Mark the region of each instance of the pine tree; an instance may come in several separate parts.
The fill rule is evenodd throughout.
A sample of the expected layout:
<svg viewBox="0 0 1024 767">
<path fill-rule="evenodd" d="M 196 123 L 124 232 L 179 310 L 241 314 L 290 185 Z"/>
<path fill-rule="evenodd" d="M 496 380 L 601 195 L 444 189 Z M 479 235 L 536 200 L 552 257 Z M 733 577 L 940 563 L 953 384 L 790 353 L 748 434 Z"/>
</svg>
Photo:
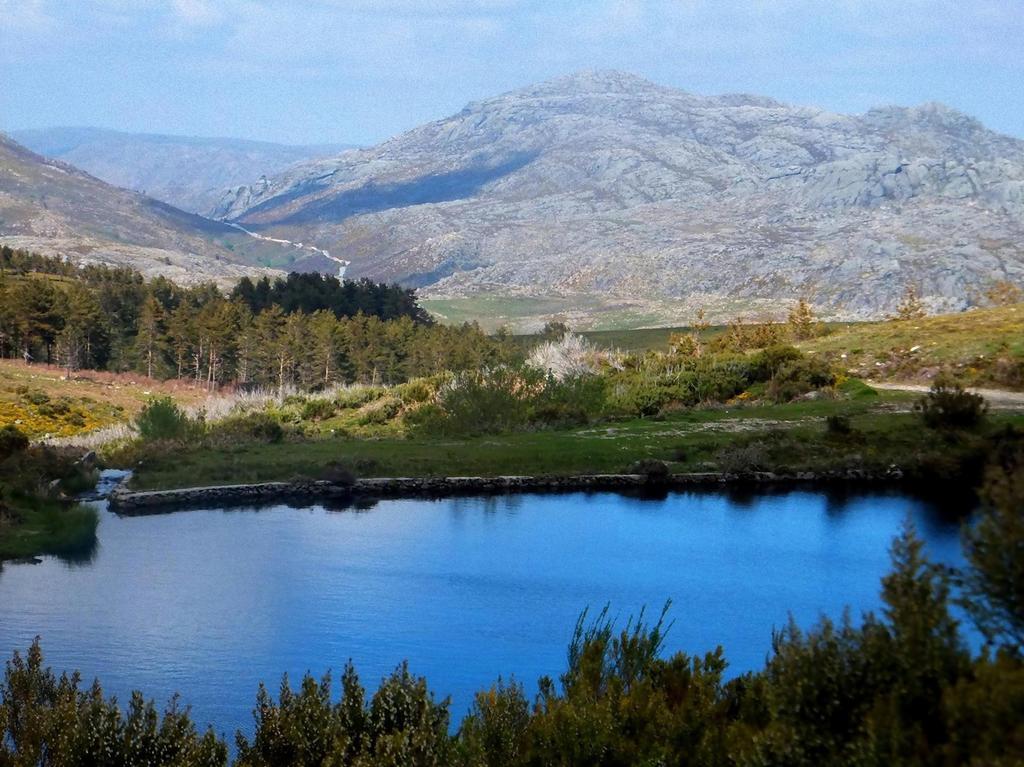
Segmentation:
<svg viewBox="0 0 1024 767">
<path fill-rule="evenodd" d="M 170 347 L 174 355 L 176 378 L 181 379 L 184 373 L 186 360 L 191 356 L 195 333 L 193 323 L 195 308 L 183 301 L 177 308 L 173 310 L 167 322 L 167 334 Z"/>
<path fill-rule="evenodd" d="M 816 319 L 810 305 L 805 298 L 800 297 L 797 303 L 790 311 L 788 316 L 788 320 L 793 338 L 800 340 L 804 340 L 813 337 L 815 333 Z"/>
<path fill-rule="evenodd" d="M 108 336 L 106 325 L 105 314 L 93 292 L 79 283 L 72 283 L 63 294 L 60 311 L 63 317 L 63 326 L 56 339 L 60 357 L 68 375 L 80 367 L 89 367 L 106 358 Z"/>
<path fill-rule="evenodd" d="M 20 282 L 14 292 L 12 304 L 18 325 L 18 334 L 23 343 L 25 353 L 31 355 L 35 343 L 45 348 L 45 359 L 48 364 L 52 359 L 52 348 L 63 325 L 60 306 L 61 296 L 58 290 L 45 278 L 29 278 Z"/>
<path fill-rule="evenodd" d="M 135 343 L 136 353 L 145 365 L 147 377 L 153 378 L 155 366 L 159 361 L 167 342 L 164 324 L 164 311 L 159 301 L 150 293 L 144 302 L 139 315 L 138 328 Z"/>
<path fill-rule="evenodd" d="M 331 311 L 321 310 L 312 315 L 309 322 L 310 330 L 314 344 L 314 356 L 317 370 L 323 374 L 322 382 L 326 388 L 338 375 L 338 361 L 341 345 L 339 322 Z"/>
</svg>

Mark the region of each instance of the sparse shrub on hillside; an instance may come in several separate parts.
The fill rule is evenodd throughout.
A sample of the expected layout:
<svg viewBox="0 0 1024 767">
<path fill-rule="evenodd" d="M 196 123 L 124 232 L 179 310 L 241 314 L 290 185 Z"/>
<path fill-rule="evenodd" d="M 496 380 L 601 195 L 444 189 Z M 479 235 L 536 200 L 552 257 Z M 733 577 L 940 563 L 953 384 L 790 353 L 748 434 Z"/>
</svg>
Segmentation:
<svg viewBox="0 0 1024 767">
<path fill-rule="evenodd" d="M 784 342 L 786 337 L 784 325 L 771 321 L 751 323 L 738 318 L 729 323 L 726 332 L 712 339 L 709 345 L 712 350 L 718 352 L 740 352 L 773 346 Z"/>
<path fill-rule="evenodd" d="M 980 424 L 988 410 L 983 396 L 966 391 L 961 384 L 951 377 L 945 374 L 936 377 L 929 392 L 919 400 L 915 407 L 921 414 L 924 422 L 929 427 L 939 429 L 970 429 Z"/>
<path fill-rule="evenodd" d="M 985 296 L 989 304 L 993 306 L 1006 306 L 1024 302 L 1024 290 L 1018 285 L 1008 280 L 1001 280 L 993 283 L 985 292 Z"/>
<path fill-rule="evenodd" d="M 145 405 L 136 418 L 135 424 L 142 439 L 147 441 L 181 439 L 187 436 L 192 425 L 186 413 L 169 397 L 159 397 L 151 400 Z"/>
<path fill-rule="evenodd" d="M 909 320 L 923 318 L 926 314 L 924 305 L 920 298 L 918 289 L 913 285 L 908 285 L 905 289 L 903 296 L 897 310 L 896 319 L 901 320 Z"/>
<path fill-rule="evenodd" d="M 680 357 L 687 358 L 697 357 L 701 355 L 702 348 L 698 338 L 695 333 L 672 333 L 669 338 L 669 353 Z"/>
<path fill-rule="evenodd" d="M 38 407 L 45 405 L 50 402 L 50 397 L 45 392 L 39 391 L 27 390 L 23 396 L 26 401 Z"/>
<path fill-rule="evenodd" d="M 790 311 L 788 317 L 788 322 L 792 336 L 799 341 L 811 338 L 817 334 L 818 323 L 810 305 L 802 296 Z"/>
</svg>

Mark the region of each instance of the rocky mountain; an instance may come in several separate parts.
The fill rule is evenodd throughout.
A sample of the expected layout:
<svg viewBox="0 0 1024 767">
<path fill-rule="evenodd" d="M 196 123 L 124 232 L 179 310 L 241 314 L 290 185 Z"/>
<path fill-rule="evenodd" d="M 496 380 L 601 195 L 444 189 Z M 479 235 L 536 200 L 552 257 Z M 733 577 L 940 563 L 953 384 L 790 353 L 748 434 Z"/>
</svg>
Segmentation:
<svg viewBox="0 0 1024 767">
<path fill-rule="evenodd" d="M 748 95 L 698 96 L 613 71 L 572 75 L 468 105 L 461 112 L 371 147 L 304 164 L 224 195 L 215 215 L 265 234 L 310 242 L 352 261 L 349 275 L 401 280 L 446 305 L 483 305 L 556 308 L 585 325 L 604 315 L 653 322 L 683 321 L 698 304 L 724 314 L 773 308 L 802 294 L 832 317 L 872 317 L 893 311 L 908 284 L 917 287 L 933 310 L 966 308 L 986 285 L 999 278 L 1024 283 L 1024 142 L 994 133 L 969 117 L 940 104 L 879 108 L 855 117 Z M 299 264 L 305 269 L 330 268 L 314 256 Z"/>
<path fill-rule="evenodd" d="M 110 184 L 140 192 L 184 210 L 207 215 L 226 189 L 265 175 L 278 174 L 297 162 L 336 154 L 348 147 L 342 145 L 296 146 L 222 138 L 210 138 L 128 133 L 102 129 L 70 127 L 15 131 L 10 134 L 12 138 L 38 154 L 67 162 Z"/>
<path fill-rule="evenodd" d="M 292 256 L 293 249 L 255 239 L 227 224 L 188 213 L 135 192 L 114 187 L 62 162 L 43 158 L 0 133 L 0 244 L 81 261 L 130 265 L 147 275 L 163 274 L 184 283 L 211 279 L 230 282 L 245 274 L 266 272 L 249 264 Z"/>
</svg>

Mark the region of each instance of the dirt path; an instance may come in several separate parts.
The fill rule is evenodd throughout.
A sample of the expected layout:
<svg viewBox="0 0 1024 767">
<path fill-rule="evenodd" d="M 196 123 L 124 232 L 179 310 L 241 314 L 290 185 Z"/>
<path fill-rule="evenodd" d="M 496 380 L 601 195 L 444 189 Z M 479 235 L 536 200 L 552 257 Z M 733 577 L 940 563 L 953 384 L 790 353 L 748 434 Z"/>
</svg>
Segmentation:
<svg viewBox="0 0 1024 767">
<path fill-rule="evenodd" d="M 1024 392 L 1017 392 L 993 389 L 975 388 L 967 388 L 970 392 L 979 394 L 985 398 L 991 407 L 999 409 L 1009 409 L 1013 410 L 1024 409 Z M 930 390 L 930 386 L 920 384 L 904 383 L 890 383 L 868 382 L 871 387 L 881 390 L 914 392 L 925 393 Z"/>
</svg>

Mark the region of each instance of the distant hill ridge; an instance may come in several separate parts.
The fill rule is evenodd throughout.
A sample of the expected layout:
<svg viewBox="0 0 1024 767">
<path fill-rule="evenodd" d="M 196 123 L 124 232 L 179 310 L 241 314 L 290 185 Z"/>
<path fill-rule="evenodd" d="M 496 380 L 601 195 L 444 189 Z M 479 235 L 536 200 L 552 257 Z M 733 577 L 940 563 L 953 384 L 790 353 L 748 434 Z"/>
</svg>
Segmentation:
<svg viewBox="0 0 1024 767">
<path fill-rule="evenodd" d="M 74 261 L 130 265 L 147 276 L 162 274 L 184 282 L 215 280 L 230 283 L 245 275 L 257 275 L 268 272 L 251 264 L 281 256 L 283 247 L 261 242 L 224 223 L 189 213 L 157 200 L 110 185 L 66 163 L 41 157 L 0 133 L 0 244 L 68 258 Z"/>
<path fill-rule="evenodd" d="M 263 233 L 316 244 L 352 262 L 348 275 L 415 284 L 432 297 L 505 296 L 522 300 L 559 295 L 595 308 L 631 305 L 681 317 L 682 307 L 701 305 L 731 311 L 774 307 L 801 294 L 835 317 L 873 317 L 893 311 L 907 285 L 915 285 L 933 310 L 967 307 L 983 287 L 1000 278 L 1024 284 L 1024 142 L 988 130 L 975 119 L 940 104 L 879 108 L 854 117 L 751 95 L 699 96 L 617 72 L 586 72 L 555 79 L 470 104 L 455 115 L 422 126 L 372 147 L 299 164 L 273 177 L 233 189 L 218 204 L 215 215 Z M 330 265 L 312 257 L 297 263 L 300 268 L 329 270 Z"/>
<path fill-rule="evenodd" d="M 298 162 L 335 154 L 349 147 L 345 145 L 292 146 L 273 143 L 238 139 L 131 133 L 89 127 L 56 127 L 46 129 L 13 131 L 11 137 L 38 154 L 70 163 L 111 184 L 143 193 L 190 212 L 209 214 L 226 189 L 264 175 L 273 175 Z"/>
</svg>

